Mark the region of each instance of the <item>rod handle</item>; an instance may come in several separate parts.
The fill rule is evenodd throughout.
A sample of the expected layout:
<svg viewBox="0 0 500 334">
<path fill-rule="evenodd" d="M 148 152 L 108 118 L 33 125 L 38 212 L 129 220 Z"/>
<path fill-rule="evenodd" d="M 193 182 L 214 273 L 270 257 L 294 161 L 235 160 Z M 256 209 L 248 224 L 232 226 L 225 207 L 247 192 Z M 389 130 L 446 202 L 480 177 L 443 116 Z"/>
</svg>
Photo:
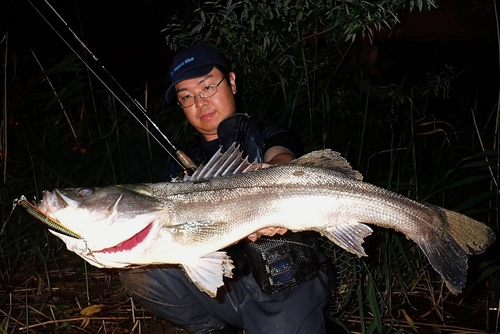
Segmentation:
<svg viewBox="0 0 500 334">
<path fill-rule="evenodd" d="M 186 169 L 186 170 L 190 170 L 192 171 L 196 170 L 197 166 L 183 151 L 177 149 L 176 154 L 177 157 L 181 163 Z"/>
</svg>

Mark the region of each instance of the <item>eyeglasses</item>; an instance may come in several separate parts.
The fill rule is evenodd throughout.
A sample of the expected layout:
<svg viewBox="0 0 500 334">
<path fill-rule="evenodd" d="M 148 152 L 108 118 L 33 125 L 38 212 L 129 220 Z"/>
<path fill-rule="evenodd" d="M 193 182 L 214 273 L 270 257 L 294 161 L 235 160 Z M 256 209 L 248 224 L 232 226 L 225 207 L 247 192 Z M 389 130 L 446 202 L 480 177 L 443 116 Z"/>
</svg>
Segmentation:
<svg viewBox="0 0 500 334">
<path fill-rule="evenodd" d="M 206 99 L 211 97 L 217 93 L 218 91 L 218 87 L 222 82 L 225 78 L 224 76 L 217 84 L 212 84 L 207 86 L 199 93 L 194 96 L 190 95 L 187 95 L 178 100 L 177 103 L 181 108 L 186 108 L 190 107 L 196 103 L 196 98 L 199 97 L 203 99 Z"/>
</svg>

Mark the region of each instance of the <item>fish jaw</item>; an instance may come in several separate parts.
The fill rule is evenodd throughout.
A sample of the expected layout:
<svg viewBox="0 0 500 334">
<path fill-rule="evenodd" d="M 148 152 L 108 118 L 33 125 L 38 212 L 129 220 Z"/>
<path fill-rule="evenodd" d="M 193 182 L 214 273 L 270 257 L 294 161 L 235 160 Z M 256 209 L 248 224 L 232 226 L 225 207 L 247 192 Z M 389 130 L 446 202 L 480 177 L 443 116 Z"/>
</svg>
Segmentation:
<svg viewBox="0 0 500 334">
<path fill-rule="evenodd" d="M 72 238 L 55 231 L 50 230 L 50 232 L 62 239 L 68 249 L 72 251 L 96 267 L 105 268 L 119 268 L 128 266 L 134 264 L 145 264 L 150 263 L 151 257 L 147 255 L 148 251 L 156 237 L 160 220 L 158 219 L 149 224 L 143 229 L 129 238 L 113 246 L 101 249 L 93 248 L 90 240 L 84 238 L 80 239 Z"/>
<path fill-rule="evenodd" d="M 83 197 L 76 195 L 84 188 L 76 189 L 55 190 L 51 192 L 44 192 L 43 200 L 38 205 L 39 210 L 59 223 L 64 227 L 79 234 L 83 239 L 72 238 L 53 231 L 50 231 L 63 240 L 69 250 L 73 251 L 93 264 L 102 267 L 121 267 L 134 262 L 129 262 L 144 252 L 151 243 L 160 228 L 160 222 L 168 218 L 169 211 L 167 207 L 149 196 L 119 187 L 107 187 L 109 188 L 93 189 L 91 194 Z M 137 201 L 141 201 L 141 207 L 137 206 Z"/>
</svg>

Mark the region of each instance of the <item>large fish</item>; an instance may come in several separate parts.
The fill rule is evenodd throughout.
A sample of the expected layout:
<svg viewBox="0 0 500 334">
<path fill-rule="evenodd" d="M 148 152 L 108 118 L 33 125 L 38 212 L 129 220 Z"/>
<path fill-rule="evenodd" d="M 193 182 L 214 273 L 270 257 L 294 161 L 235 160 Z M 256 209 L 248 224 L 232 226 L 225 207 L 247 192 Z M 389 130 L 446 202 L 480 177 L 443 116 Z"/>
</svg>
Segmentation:
<svg viewBox="0 0 500 334">
<path fill-rule="evenodd" d="M 232 262 L 221 249 L 233 244 L 260 229 L 271 226 L 288 228 L 293 231 L 316 230 L 342 248 L 359 256 L 366 256 L 362 245 L 363 239 L 373 231 L 366 223 L 399 231 L 416 243 L 428 258 L 431 265 L 442 277 L 450 291 L 456 295 L 465 287 L 468 254 L 480 254 L 495 241 L 495 235 L 487 226 L 464 215 L 435 206 L 417 202 L 395 193 L 362 181 L 360 173 L 353 171 L 341 154 L 328 150 L 315 151 L 284 165 L 261 168 L 242 160 L 238 150 L 233 147 L 224 154 L 219 154 L 187 182 L 171 182 L 148 184 L 111 186 L 102 188 L 80 188 L 56 190 L 44 193 L 43 199 L 37 205 L 39 211 L 74 234 L 53 232 L 65 242 L 67 247 L 95 266 L 102 267 L 122 267 L 133 265 L 170 263 L 181 264 L 192 281 L 202 290 L 214 297 L 225 276 L 231 276 Z M 252 171 L 241 173 L 241 169 L 248 165 Z"/>
</svg>

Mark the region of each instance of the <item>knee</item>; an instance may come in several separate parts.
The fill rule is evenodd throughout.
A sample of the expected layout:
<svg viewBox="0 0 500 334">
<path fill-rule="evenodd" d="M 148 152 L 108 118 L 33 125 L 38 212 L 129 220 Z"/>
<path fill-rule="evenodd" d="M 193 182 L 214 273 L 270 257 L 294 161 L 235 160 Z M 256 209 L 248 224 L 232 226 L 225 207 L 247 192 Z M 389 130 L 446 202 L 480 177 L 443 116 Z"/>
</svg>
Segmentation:
<svg viewBox="0 0 500 334">
<path fill-rule="evenodd" d="M 180 327 L 193 329 L 192 332 L 198 332 L 198 329 L 212 328 L 208 324 L 214 322 L 214 328 L 219 328 L 224 325 L 212 316 L 198 300 L 196 296 L 188 286 L 189 282 L 183 273 L 175 268 L 154 267 L 119 271 L 119 276 L 123 286 L 127 288 L 134 301 L 140 304 L 150 313 L 160 318 L 166 319 L 170 322 Z"/>
<path fill-rule="evenodd" d="M 189 281 L 180 268 L 172 267 L 145 267 L 141 268 L 123 270 L 119 272 L 119 277 L 122 284 L 133 296 L 159 303 L 166 304 L 171 302 L 176 303 L 181 300 L 188 299 L 191 294 L 188 287 Z"/>
<path fill-rule="evenodd" d="M 178 305 L 179 301 L 174 291 L 178 284 L 170 271 L 162 268 L 154 268 L 142 268 L 122 270 L 119 273 L 120 281 L 134 300 L 136 302 L 140 304 L 149 312 L 161 318 L 172 319 L 172 306 Z"/>
<path fill-rule="evenodd" d="M 148 271 L 141 268 L 137 269 L 125 269 L 119 271 L 119 278 L 122 284 L 127 290 L 133 294 L 141 296 L 150 294 L 148 292 L 150 289 L 147 287 L 150 285 L 151 277 Z"/>
</svg>

